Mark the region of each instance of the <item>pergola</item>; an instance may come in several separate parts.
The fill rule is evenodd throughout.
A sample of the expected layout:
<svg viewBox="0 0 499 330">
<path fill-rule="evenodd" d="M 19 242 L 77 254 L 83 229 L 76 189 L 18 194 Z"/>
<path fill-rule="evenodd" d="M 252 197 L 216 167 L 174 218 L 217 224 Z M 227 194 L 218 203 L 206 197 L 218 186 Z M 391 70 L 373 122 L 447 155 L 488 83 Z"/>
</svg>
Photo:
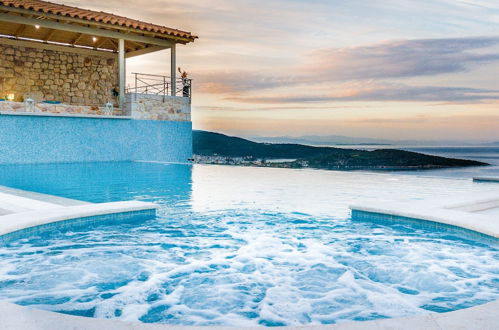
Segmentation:
<svg viewBox="0 0 499 330">
<path fill-rule="evenodd" d="M 171 49 L 171 95 L 176 96 L 176 44 L 186 44 L 194 41 L 197 37 L 188 32 L 178 30 L 107 13 L 89 10 L 37 0 L 0 0 L 0 43 L 59 51 L 102 56 L 113 58 L 118 57 L 119 73 L 119 104 L 123 108 L 125 98 L 126 72 L 125 59 L 165 49 Z"/>
</svg>

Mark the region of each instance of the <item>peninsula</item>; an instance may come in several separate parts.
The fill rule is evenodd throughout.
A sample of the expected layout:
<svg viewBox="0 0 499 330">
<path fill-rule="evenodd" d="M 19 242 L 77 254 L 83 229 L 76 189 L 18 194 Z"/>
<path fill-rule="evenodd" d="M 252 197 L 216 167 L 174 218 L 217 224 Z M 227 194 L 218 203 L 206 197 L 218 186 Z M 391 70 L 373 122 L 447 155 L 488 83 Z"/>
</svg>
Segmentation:
<svg viewBox="0 0 499 330">
<path fill-rule="evenodd" d="M 425 154 L 394 149 L 378 149 L 373 151 L 327 147 L 318 147 L 298 144 L 260 143 L 236 137 L 233 137 L 218 133 L 203 131 L 193 131 L 193 147 L 194 159 L 195 163 L 252 166 L 276 167 L 289 168 L 310 168 L 340 170 L 393 170 L 426 169 L 477 166 L 485 166 L 490 164 L 472 160 L 458 159 L 435 156 Z"/>
</svg>

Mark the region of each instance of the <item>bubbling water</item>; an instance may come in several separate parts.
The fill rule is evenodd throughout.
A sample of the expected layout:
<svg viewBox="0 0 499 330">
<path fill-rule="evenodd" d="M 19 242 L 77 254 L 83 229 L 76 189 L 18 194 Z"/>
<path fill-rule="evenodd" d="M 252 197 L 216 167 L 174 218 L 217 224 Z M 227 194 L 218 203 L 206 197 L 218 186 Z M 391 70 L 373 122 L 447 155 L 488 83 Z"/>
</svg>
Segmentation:
<svg viewBox="0 0 499 330">
<path fill-rule="evenodd" d="M 328 324 L 350 320 L 367 320 L 414 315 L 430 311 L 445 312 L 473 306 L 497 299 L 499 295 L 499 253 L 497 248 L 450 235 L 402 225 L 390 226 L 295 213 L 281 214 L 239 209 L 201 213 L 172 211 L 155 220 L 111 226 L 102 225 L 89 231 L 54 233 L 35 238 L 21 240 L 0 249 L 0 298 L 14 303 L 76 315 L 134 321 L 190 325 L 270 326 L 310 324 Z"/>
</svg>

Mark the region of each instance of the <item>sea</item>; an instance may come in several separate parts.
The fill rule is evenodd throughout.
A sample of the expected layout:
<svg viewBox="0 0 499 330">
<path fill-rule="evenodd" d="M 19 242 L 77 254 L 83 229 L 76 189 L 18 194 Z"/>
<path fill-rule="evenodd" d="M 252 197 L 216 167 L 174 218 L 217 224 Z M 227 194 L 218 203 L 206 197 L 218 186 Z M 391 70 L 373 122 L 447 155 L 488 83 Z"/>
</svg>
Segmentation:
<svg viewBox="0 0 499 330">
<path fill-rule="evenodd" d="M 499 177 L 499 146 L 417 146 L 395 145 L 384 146 L 376 145 L 350 145 L 346 146 L 342 145 L 341 148 L 347 148 L 369 150 L 382 149 L 398 149 L 451 158 L 467 159 L 479 161 L 490 164 L 489 166 L 466 167 L 441 169 L 419 170 L 408 170 L 392 171 L 401 174 L 414 175 L 467 178 L 480 177 Z"/>
</svg>

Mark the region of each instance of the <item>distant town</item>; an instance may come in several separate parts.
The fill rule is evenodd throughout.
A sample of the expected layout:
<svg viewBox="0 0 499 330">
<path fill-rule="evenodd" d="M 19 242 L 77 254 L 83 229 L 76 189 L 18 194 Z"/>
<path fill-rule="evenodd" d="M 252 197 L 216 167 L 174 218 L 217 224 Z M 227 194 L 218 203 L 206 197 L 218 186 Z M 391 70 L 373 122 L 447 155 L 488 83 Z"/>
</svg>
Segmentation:
<svg viewBox="0 0 499 330">
<path fill-rule="evenodd" d="M 203 164 L 233 165 L 242 166 L 249 166 L 272 167 L 287 168 L 308 167 L 308 162 L 303 160 L 289 159 L 255 159 L 251 156 L 237 157 L 230 157 L 215 155 L 210 156 L 198 155 L 194 155 L 193 158 L 194 163 Z"/>
</svg>

